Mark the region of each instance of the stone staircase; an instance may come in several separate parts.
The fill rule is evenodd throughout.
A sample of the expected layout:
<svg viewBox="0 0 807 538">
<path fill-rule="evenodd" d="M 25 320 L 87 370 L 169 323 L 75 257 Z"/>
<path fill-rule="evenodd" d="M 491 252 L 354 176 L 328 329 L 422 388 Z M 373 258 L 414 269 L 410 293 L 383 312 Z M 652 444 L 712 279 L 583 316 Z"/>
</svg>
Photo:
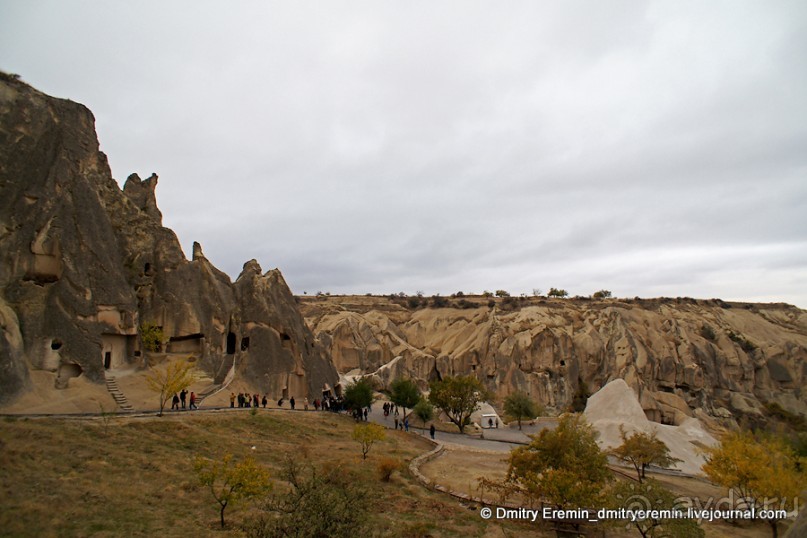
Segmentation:
<svg viewBox="0 0 807 538">
<path fill-rule="evenodd" d="M 236 370 L 236 361 L 234 356 L 226 374 L 222 382 L 220 383 L 214 383 L 209 386 L 198 394 L 196 401 L 197 407 L 206 398 L 218 392 L 227 388 L 234 379 Z"/>
<path fill-rule="evenodd" d="M 120 410 L 125 411 L 134 411 L 134 408 L 129 403 L 126 397 L 120 390 L 117 384 L 115 377 L 107 375 L 106 378 L 106 385 L 109 392 L 115 401 Z"/>
<path fill-rule="evenodd" d="M 213 384 L 200 393 L 196 394 L 196 405 L 199 406 L 204 399 L 214 394 L 223 388 L 223 384 Z"/>
</svg>

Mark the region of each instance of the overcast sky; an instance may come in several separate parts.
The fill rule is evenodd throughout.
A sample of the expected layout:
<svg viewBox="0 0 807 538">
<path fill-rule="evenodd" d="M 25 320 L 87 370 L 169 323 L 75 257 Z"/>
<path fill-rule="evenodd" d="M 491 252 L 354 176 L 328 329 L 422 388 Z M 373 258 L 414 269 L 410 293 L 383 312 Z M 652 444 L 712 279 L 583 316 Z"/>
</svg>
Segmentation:
<svg viewBox="0 0 807 538">
<path fill-rule="evenodd" d="M 621 297 L 687 296 L 731 300 L 784 301 L 807 309 L 807 3 L 800 1 L 381 2 L 210 2 L 0 1 L 0 68 L 53 95 L 81 102 L 94 112 L 101 145 L 120 184 L 131 173 L 159 175 L 158 198 L 165 225 L 175 229 L 187 255 L 198 240 L 212 263 L 236 278 L 244 262 L 255 257 L 265 270 L 278 266 L 295 293 L 479 292 L 504 288 L 514 294 L 558 287 L 583 296 L 604 288 Z"/>
</svg>

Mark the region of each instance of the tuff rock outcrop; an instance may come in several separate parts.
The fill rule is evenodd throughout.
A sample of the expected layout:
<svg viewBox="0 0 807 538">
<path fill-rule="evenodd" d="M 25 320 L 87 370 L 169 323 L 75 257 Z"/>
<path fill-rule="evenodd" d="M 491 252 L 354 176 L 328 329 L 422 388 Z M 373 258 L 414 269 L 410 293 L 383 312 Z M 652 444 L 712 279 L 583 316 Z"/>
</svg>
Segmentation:
<svg viewBox="0 0 807 538">
<path fill-rule="evenodd" d="M 9 403 L 30 384 L 30 369 L 52 372 L 55 387 L 66 387 L 72 377 L 82 375 L 94 382 L 102 382 L 108 369 L 145 366 L 148 360 L 159 360 L 161 356 L 143 349 L 141 331 L 146 326 L 159 326 L 164 337 L 161 352 L 188 355 L 220 383 L 233 368 L 258 390 L 272 394 L 317 394 L 336 383 L 336 371 L 306 325 L 289 290 L 278 269 L 263 273 L 256 261 L 249 261 L 235 283 L 206 259 L 199 244 L 194 245 L 192 261 L 187 260 L 173 231 L 162 226 L 162 217 L 156 202 L 157 175 L 141 180 L 135 173 L 126 180 L 123 191 L 112 177 L 105 155 L 99 151 L 92 112 L 80 104 L 44 95 L 11 76 L 0 74 L 0 328 L 0 404 Z"/>
<path fill-rule="evenodd" d="M 769 405 L 776 404 L 792 414 L 807 415 L 807 397 L 803 388 L 807 372 L 807 312 L 789 305 L 727 303 L 719 300 L 669 299 L 648 300 L 509 298 L 465 298 L 452 301 L 455 307 L 411 309 L 403 299 L 382 297 L 304 297 L 301 309 L 321 344 L 330 352 L 340 373 L 355 369 L 373 375 L 382 387 L 400 375 L 419 379 L 424 388 L 429 380 L 448 375 L 475 375 L 501 398 L 520 389 L 551 408 L 568 409 L 580 392 L 594 393 L 613 379 L 624 379 L 636 394 L 648 419 L 676 425 L 697 414 L 726 419 L 764 420 Z"/>
</svg>

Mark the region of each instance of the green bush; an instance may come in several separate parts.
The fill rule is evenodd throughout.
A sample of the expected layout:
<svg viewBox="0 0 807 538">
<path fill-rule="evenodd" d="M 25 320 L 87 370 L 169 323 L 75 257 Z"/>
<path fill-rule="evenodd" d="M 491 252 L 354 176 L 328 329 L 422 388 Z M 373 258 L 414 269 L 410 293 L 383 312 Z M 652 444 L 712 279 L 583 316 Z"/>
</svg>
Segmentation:
<svg viewBox="0 0 807 538">
<path fill-rule="evenodd" d="M 165 340 L 165 336 L 162 328 L 152 323 L 143 323 L 140 328 L 141 337 L 144 349 L 150 352 L 156 352 L 160 351 Z"/>
<path fill-rule="evenodd" d="M 563 298 L 568 296 L 569 295 L 567 291 L 563 289 L 559 289 L 552 287 L 554 288 L 550 288 L 549 293 L 548 291 L 547 296 L 552 297 Z"/>
<path fill-rule="evenodd" d="M 246 526 L 245 530 L 248 537 L 253 538 L 275 537 L 279 536 L 296 537 L 327 536 L 333 538 L 351 538 L 365 534 L 368 530 L 367 513 L 368 493 L 358 478 L 340 467 L 321 469 L 299 463 L 289 457 L 280 477 L 289 483 L 290 489 L 287 493 L 271 497 L 263 507 L 263 514 Z"/>
</svg>

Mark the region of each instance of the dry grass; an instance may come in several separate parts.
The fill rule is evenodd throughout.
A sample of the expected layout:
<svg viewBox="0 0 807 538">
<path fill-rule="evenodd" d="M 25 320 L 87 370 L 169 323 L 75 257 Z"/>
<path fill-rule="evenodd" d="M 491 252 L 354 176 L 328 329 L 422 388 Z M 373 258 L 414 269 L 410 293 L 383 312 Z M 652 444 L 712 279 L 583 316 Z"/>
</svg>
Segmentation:
<svg viewBox="0 0 807 538">
<path fill-rule="evenodd" d="M 250 516 L 250 506 L 228 507 L 228 528 L 219 530 L 217 506 L 209 492 L 197 484 L 190 459 L 197 454 L 214 457 L 231 452 L 238 459 L 250 454 L 276 476 L 287 454 L 318 464 L 331 463 L 355 470 L 372 493 L 368 508 L 375 536 L 492 536 L 517 535 L 528 527 L 482 521 L 476 510 L 470 510 L 448 496 L 426 490 L 411 477 L 407 469 L 393 475 L 390 482 L 380 482 L 376 473 L 377 458 L 390 457 L 406 462 L 432 447 L 420 437 L 402 432 L 388 432 L 387 440 L 377 445 L 363 464 L 359 447 L 350 437 L 353 420 L 326 413 L 283 412 L 262 410 L 255 414 L 238 410 L 215 413 L 184 413 L 158 418 L 114 418 L 106 427 L 103 420 L 3 419 L 0 423 L 0 536 L 110 536 L 242 536 L 241 526 Z"/>
</svg>

